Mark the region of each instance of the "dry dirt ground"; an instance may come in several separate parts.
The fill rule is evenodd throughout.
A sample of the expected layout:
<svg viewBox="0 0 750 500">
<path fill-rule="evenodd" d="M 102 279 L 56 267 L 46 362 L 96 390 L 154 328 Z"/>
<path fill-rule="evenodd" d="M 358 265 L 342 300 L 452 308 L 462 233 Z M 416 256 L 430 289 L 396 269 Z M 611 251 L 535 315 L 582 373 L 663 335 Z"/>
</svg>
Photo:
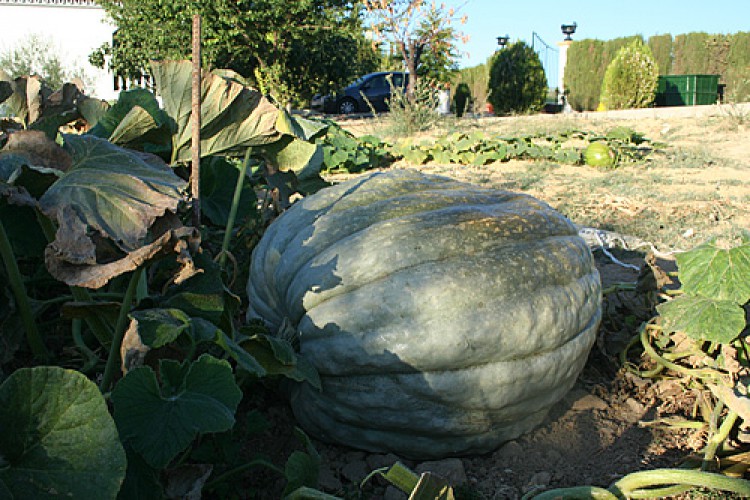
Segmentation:
<svg viewBox="0 0 750 500">
<path fill-rule="evenodd" d="M 654 244 L 660 251 L 657 265 L 669 270 L 675 269 L 669 251 L 689 248 L 712 236 L 728 237 L 750 226 L 750 108 L 702 107 L 701 112 L 685 110 L 659 114 L 650 109 L 638 115 L 617 113 L 525 118 L 495 118 L 465 122 L 464 127 L 499 131 L 505 134 L 526 130 L 603 130 L 615 126 L 628 126 L 652 140 L 666 142 L 668 147 L 649 162 L 611 170 L 518 161 L 479 167 L 428 164 L 420 169 L 485 185 L 523 191 L 547 201 L 578 223 L 635 235 Z M 545 423 L 534 431 L 502 446 L 494 453 L 427 464 L 401 460 L 416 470 L 432 469 L 450 477 L 456 485 L 459 498 L 494 499 L 516 499 L 530 491 L 569 486 L 595 485 L 605 487 L 631 471 L 674 466 L 704 445 L 705 432 L 693 430 L 675 430 L 655 423 L 664 417 L 693 417 L 698 395 L 674 379 L 644 380 L 622 366 L 617 355 L 635 333 L 639 323 L 653 316 L 653 297 L 648 291 L 611 293 L 605 299 L 605 316 L 596 346 L 574 389 L 551 412 Z M 315 442 L 322 459 L 320 489 L 345 498 L 407 498 L 378 479 L 371 480 L 360 490 L 359 483 L 368 472 L 401 459 L 392 455 L 376 455 Z M 635 283 L 652 269 L 645 264 L 647 248 L 619 252 L 617 258 L 642 268 L 641 272 L 618 265 L 600 251 L 595 252 L 605 288 L 616 283 Z M 291 437 L 293 422 L 283 401 L 274 401 L 270 410 L 276 425 L 267 439 L 269 453 L 277 452 L 279 459 L 299 444 Z M 255 483 L 262 497 L 273 498 L 281 485 Z M 373 133 L 371 122 L 346 123 L 354 133 Z M 634 366 L 642 361 L 636 348 L 629 360 Z M 682 498 L 705 498 L 698 491 Z M 415 168 L 401 163 L 394 168 Z"/>
</svg>

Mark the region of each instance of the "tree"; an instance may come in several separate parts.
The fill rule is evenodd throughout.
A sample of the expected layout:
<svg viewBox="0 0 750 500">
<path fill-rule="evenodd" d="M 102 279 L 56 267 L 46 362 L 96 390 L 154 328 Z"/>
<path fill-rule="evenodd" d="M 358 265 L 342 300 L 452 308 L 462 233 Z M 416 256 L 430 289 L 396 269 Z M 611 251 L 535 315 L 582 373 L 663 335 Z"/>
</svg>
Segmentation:
<svg viewBox="0 0 750 500">
<path fill-rule="evenodd" d="M 643 44 L 640 39 L 636 39 L 626 46 L 621 48 L 607 68 L 603 82 L 600 101 L 606 109 L 623 109 L 648 107 L 654 100 L 657 88 L 659 70 L 648 45 Z"/>
<path fill-rule="evenodd" d="M 340 0 L 174 0 L 167 2 L 160 0 L 100 0 L 100 4 L 118 28 L 113 41 L 93 53 L 91 60 L 100 66 L 107 64 L 116 73 L 130 79 L 141 77 L 150 60 L 182 59 L 189 58 L 192 16 L 199 13 L 202 18 L 202 50 L 204 67 L 231 69 L 255 82 L 264 92 L 270 92 L 282 100 L 301 100 L 350 80 L 354 75 L 373 70 L 377 65 L 378 56 L 364 36 L 361 4 Z"/>
<path fill-rule="evenodd" d="M 546 99 L 548 86 L 546 76 L 541 62 L 537 53 L 529 46 L 520 40 L 497 52 L 491 60 L 489 86 L 490 91 L 489 100 L 497 114 L 505 114 L 513 112 L 522 113 L 538 110 L 542 108 Z"/>
<path fill-rule="evenodd" d="M 396 46 L 410 75 L 407 94 L 413 97 L 419 77 L 423 74 L 437 74 L 438 79 L 444 78 L 440 65 L 454 65 L 456 57 L 456 41 L 466 38 L 454 28 L 454 22 L 466 23 L 466 15 L 459 19 L 454 8 L 447 8 L 445 4 L 428 3 L 423 0 L 365 0 L 365 5 L 372 19 L 372 30 L 376 38 L 381 40 L 386 39 Z M 429 66 L 422 64 L 429 61 Z"/>
<path fill-rule="evenodd" d="M 51 89 L 58 90 L 64 83 L 79 77 L 85 85 L 90 83 L 82 68 L 67 68 L 61 59 L 60 53 L 51 39 L 38 34 L 31 34 L 15 42 L 14 47 L 0 53 L 0 68 L 13 78 L 24 76 L 39 75 Z"/>
</svg>

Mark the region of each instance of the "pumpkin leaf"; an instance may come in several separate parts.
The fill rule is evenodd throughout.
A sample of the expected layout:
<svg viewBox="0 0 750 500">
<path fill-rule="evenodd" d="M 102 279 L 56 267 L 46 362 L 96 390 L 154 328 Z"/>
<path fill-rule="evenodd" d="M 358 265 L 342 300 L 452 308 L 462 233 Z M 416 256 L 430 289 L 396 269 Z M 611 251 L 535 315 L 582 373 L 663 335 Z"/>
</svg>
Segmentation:
<svg viewBox="0 0 750 500">
<path fill-rule="evenodd" d="M 125 448 L 127 459 L 127 469 L 125 479 L 117 496 L 118 500 L 128 500 L 132 499 L 145 500 L 163 500 L 162 486 L 159 477 L 159 472 L 147 464 L 139 454 L 134 451 L 131 447 L 126 445 Z"/>
<path fill-rule="evenodd" d="M 178 204 L 184 200 L 186 182 L 179 178 L 168 166 L 134 152 L 119 147 L 97 137 L 65 135 L 65 147 L 73 156 L 73 167 L 45 193 L 40 202 L 43 211 L 60 222 L 64 212 L 75 218 L 72 223 L 80 226 L 84 232 L 95 231 L 111 240 L 121 249 L 127 252 L 142 246 L 149 229 L 156 219 L 166 212 L 176 212 Z M 64 242 L 58 242 L 58 249 L 64 250 Z"/>
<path fill-rule="evenodd" d="M 60 178 L 63 174 L 60 170 L 39 165 L 35 165 L 33 159 L 22 152 L 6 151 L 0 153 L 0 182 L 4 182 L 10 185 L 24 188 L 31 196 L 37 199 L 42 196 L 45 191 Z"/>
<path fill-rule="evenodd" d="M 729 343 L 741 333 L 745 326 L 745 314 L 743 309 L 734 302 L 729 300 L 719 300 L 701 296 L 683 295 L 675 299 L 657 306 L 657 310 L 663 319 L 663 328 L 668 331 L 679 331 L 696 340 L 703 340 L 722 343 Z"/>
<path fill-rule="evenodd" d="M 200 174 L 201 192 L 201 201 L 202 213 L 213 225 L 226 226 L 231 208 L 233 197 L 239 174 L 238 168 L 224 158 L 213 156 L 201 162 Z M 243 221 L 247 216 L 256 212 L 256 204 L 257 198 L 249 178 L 245 177 L 243 181 L 241 195 L 236 215 L 236 220 Z"/>
<path fill-rule="evenodd" d="M 295 137 L 304 141 L 312 141 L 326 133 L 329 126 L 324 123 L 299 117 L 295 117 L 288 113 L 285 109 L 281 109 L 278 114 L 275 126 L 279 132 Z"/>
<path fill-rule="evenodd" d="M 263 365 L 229 336 L 220 329 L 214 324 L 200 318 L 192 318 L 194 336 L 197 340 L 214 342 L 223 349 L 237 363 L 237 367 L 244 370 L 257 377 L 265 376 L 267 372 Z"/>
<path fill-rule="evenodd" d="M 746 277 L 750 276 L 750 233 L 743 233 L 740 244 L 732 248 L 720 248 L 715 241 L 710 241 L 687 252 L 677 254 L 676 258 L 679 270 L 679 277 L 684 293 L 730 301 L 740 305 L 750 301 L 750 280 Z"/>
<path fill-rule="evenodd" d="M 321 389 L 321 381 L 316 369 L 307 359 L 295 353 L 291 345 L 287 342 L 276 337 L 257 333 L 239 341 L 242 348 L 248 352 L 250 356 L 263 366 L 268 375 L 279 375 L 300 382 L 306 381 L 317 389 Z"/>
<path fill-rule="evenodd" d="M 227 324 L 222 323 L 225 310 L 232 307 L 231 303 L 238 303 L 240 299 L 227 290 L 221 278 L 221 267 L 204 253 L 195 255 L 195 263 L 199 271 L 176 286 L 171 286 L 158 303 L 160 307 L 181 309 L 190 317 L 199 317 L 226 328 L 230 332 L 232 328 L 231 323 Z"/>
<path fill-rule="evenodd" d="M 107 101 L 90 97 L 82 96 L 78 103 L 78 112 L 91 127 L 95 127 L 99 121 L 107 112 L 111 107 Z"/>
<path fill-rule="evenodd" d="M 16 370 L 0 387 L 0 452 L 0 498 L 29 498 L 42 499 L 66 496 L 72 498 L 114 498 L 125 475 L 126 457 L 104 399 L 96 385 L 80 373 L 56 367 L 36 367 Z"/>
<path fill-rule="evenodd" d="M 164 111 L 160 109 L 159 104 L 154 95 L 146 89 L 137 88 L 120 93 L 117 102 L 101 117 L 93 128 L 89 130 L 88 134 L 107 139 L 118 144 L 126 144 L 134 141 L 151 130 L 163 127 L 168 131 L 165 138 L 169 138 L 169 118 Z"/>
<path fill-rule="evenodd" d="M 11 82 L 4 80 L 0 80 L 0 103 L 4 102 L 7 99 L 13 94 L 13 87 Z"/>
<path fill-rule="evenodd" d="M 287 480 L 287 484 L 282 495 L 283 498 L 302 487 L 316 487 L 318 483 L 320 468 L 320 456 L 308 436 L 300 428 L 295 428 L 295 436 L 302 442 L 305 447 L 305 451 L 296 451 L 291 454 L 285 465 L 285 471 L 284 475 Z"/>
<path fill-rule="evenodd" d="M 73 158 L 72 168 L 50 187 L 39 200 L 40 207 L 47 216 L 57 221 L 58 229 L 55 240 L 48 248 L 46 254 L 47 267 L 56 278 L 70 285 L 98 288 L 107 283 L 111 278 L 132 270 L 163 252 L 178 252 L 184 265 L 189 263 L 187 248 L 196 241 L 197 233 L 181 226 L 174 214 L 185 197 L 186 182 L 181 179 L 157 157 L 124 149 L 96 137 L 67 135 L 65 139 L 65 146 Z"/>
<path fill-rule="evenodd" d="M 228 78 L 220 73 L 205 73 L 202 78 L 201 113 L 201 157 L 243 152 L 248 147 L 268 144 L 280 139 L 280 134 L 275 127 L 279 110 L 258 91 L 242 85 L 236 79 Z M 188 61 L 164 61 L 152 63 L 151 69 L 154 76 L 157 93 L 162 96 L 165 113 L 174 121 L 172 132 L 172 163 L 190 160 L 190 149 L 192 121 L 191 116 L 192 63 Z"/>
<path fill-rule="evenodd" d="M 121 438 L 132 446 L 151 467 L 163 468 L 182 451 L 200 434 L 226 431 L 234 425 L 234 414 L 242 397 L 242 393 L 236 383 L 229 363 L 204 354 L 194 363 L 185 362 L 181 364 L 172 360 L 160 359 L 160 372 L 163 382 L 160 387 L 154 372 L 150 367 L 142 366 L 131 371 L 118 383 L 111 395 L 114 406 L 114 414 Z"/>
</svg>

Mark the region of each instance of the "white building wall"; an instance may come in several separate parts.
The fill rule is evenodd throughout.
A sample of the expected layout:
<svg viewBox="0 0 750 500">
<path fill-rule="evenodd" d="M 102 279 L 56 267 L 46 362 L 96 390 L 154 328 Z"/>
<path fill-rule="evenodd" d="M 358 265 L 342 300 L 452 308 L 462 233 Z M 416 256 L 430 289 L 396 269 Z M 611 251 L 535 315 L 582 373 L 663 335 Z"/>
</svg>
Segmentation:
<svg viewBox="0 0 750 500">
<path fill-rule="evenodd" d="M 91 52 L 106 42 L 110 42 L 115 28 L 106 22 L 105 11 L 92 0 L 0 0 L 0 52 L 10 50 L 33 33 L 54 43 L 65 69 L 82 68 L 88 82 L 93 82 L 93 88 L 86 88 L 86 94 L 103 99 L 115 99 L 117 94 L 114 90 L 113 77 L 108 71 L 96 68 L 88 62 L 88 57 Z"/>
</svg>

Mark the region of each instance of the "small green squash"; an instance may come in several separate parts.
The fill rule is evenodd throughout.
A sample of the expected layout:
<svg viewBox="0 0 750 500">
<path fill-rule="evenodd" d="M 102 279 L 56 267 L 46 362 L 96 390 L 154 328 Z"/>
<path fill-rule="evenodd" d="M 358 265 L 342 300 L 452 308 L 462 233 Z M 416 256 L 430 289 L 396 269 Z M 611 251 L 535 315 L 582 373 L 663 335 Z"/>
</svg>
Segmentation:
<svg viewBox="0 0 750 500">
<path fill-rule="evenodd" d="M 290 404 L 304 430 L 321 439 L 375 452 L 392 452 L 407 458 L 423 459 L 487 452 L 540 424 L 551 406 L 567 394 L 585 363 L 601 317 L 601 283 L 590 251 L 570 221 L 539 200 L 526 195 L 494 190 L 407 170 L 368 174 L 323 190 L 296 203 L 270 226 L 253 253 L 248 290 L 250 301 L 249 318 L 261 318 L 273 331 L 287 332 L 292 324 L 302 354 L 315 365 L 322 379 L 322 391 L 304 383 L 294 386 Z"/>
<path fill-rule="evenodd" d="M 607 145 L 601 142 L 593 142 L 585 149 L 583 154 L 585 163 L 590 166 L 601 167 L 609 167 L 614 165 L 616 160 L 615 152 Z"/>
</svg>

